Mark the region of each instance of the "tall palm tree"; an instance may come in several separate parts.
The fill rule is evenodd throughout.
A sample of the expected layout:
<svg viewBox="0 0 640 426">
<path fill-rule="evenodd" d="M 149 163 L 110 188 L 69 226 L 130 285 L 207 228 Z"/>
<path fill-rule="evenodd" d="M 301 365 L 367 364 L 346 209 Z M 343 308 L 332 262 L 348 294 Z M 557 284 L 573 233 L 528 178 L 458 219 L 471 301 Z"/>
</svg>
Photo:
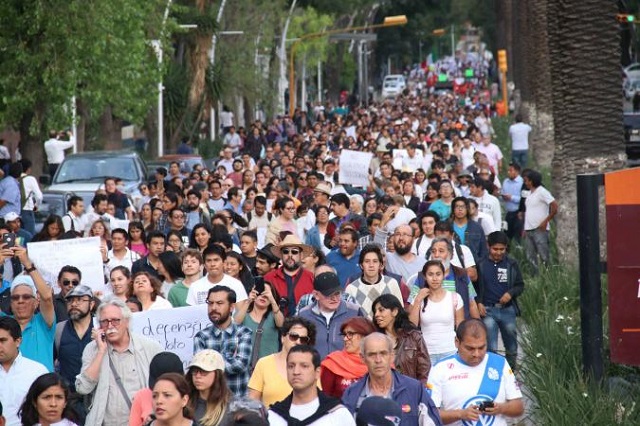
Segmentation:
<svg viewBox="0 0 640 426">
<path fill-rule="evenodd" d="M 576 175 L 583 173 L 599 173 L 623 168 L 625 164 L 620 83 L 620 57 L 619 28 L 615 18 L 617 7 L 615 2 L 604 2 L 597 0 L 547 0 L 547 13 L 549 25 L 550 91 L 553 108 L 555 150 L 552 164 L 553 192 L 559 203 L 557 243 L 561 258 L 575 262 L 577 258 L 576 208 Z"/>
</svg>

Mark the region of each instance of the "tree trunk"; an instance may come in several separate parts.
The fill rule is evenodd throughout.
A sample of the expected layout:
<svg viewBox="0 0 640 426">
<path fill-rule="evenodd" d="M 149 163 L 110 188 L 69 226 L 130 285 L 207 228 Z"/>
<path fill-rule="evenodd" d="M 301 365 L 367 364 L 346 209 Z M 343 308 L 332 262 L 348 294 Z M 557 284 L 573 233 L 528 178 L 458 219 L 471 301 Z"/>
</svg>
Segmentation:
<svg viewBox="0 0 640 426">
<path fill-rule="evenodd" d="M 530 96 L 525 105 L 526 114 L 528 121 L 532 126 L 533 130 L 531 138 L 531 150 L 536 163 L 541 167 L 550 167 L 552 161 L 554 148 L 553 120 L 551 83 L 548 32 L 548 21 L 547 0 L 533 0 L 529 5 L 530 38 L 528 43 L 530 47 L 527 51 L 527 65 L 530 70 L 528 80 L 531 90 Z"/>
<path fill-rule="evenodd" d="M 557 220 L 557 244 L 561 261 L 575 264 L 577 260 L 576 203 L 576 175 L 584 173 L 601 173 L 625 167 L 621 96 L 618 78 L 605 78 L 605 76 L 619 76 L 620 71 L 619 30 L 618 25 L 613 18 L 617 11 L 615 2 L 604 2 L 597 0 L 565 0 L 561 2 L 549 0 L 548 5 L 551 90 L 554 116 L 555 151 L 552 165 L 553 191 L 559 205 Z"/>
<path fill-rule="evenodd" d="M 24 114 L 21 119 L 19 129 L 21 150 L 23 157 L 32 160 L 32 173 L 36 178 L 43 174 L 49 175 L 49 173 L 47 168 L 46 157 L 43 146 L 45 140 L 30 134 L 30 130 L 34 117 L 34 113 L 30 112 Z"/>
</svg>

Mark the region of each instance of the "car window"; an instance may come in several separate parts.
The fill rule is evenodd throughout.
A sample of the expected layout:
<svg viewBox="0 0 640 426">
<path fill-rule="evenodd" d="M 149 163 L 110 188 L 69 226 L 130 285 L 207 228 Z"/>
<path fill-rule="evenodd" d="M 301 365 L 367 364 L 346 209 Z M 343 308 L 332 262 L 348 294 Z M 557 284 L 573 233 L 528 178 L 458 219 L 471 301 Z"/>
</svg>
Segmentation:
<svg viewBox="0 0 640 426">
<path fill-rule="evenodd" d="M 84 158 L 74 158 L 70 157 L 65 160 L 55 178 L 54 184 L 59 184 L 67 182 L 90 181 L 100 181 L 109 176 L 116 176 L 126 181 L 136 181 L 140 179 L 134 158 L 130 157 L 117 157 L 106 159 Z"/>
<path fill-rule="evenodd" d="M 45 194 L 42 201 L 38 206 L 37 211 L 35 211 L 36 222 L 43 222 L 49 216 L 53 214 L 63 217 L 65 208 L 64 203 L 64 198 L 61 196 L 48 196 Z"/>
</svg>

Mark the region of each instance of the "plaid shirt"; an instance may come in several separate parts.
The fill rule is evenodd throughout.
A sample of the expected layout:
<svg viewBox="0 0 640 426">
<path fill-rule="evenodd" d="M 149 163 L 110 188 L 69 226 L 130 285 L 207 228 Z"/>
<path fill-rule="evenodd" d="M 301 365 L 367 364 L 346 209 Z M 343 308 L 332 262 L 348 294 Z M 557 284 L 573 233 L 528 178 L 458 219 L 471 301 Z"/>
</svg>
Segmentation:
<svg viewBox="0 0 640 426">
<path fill-rule="evenodd" d="M 252 343 L 252 331 L 243 325 L 239 325 L 232 321 L 230 326 L 223 330 L 219 329 L 213 324 L 197 333 L 194 338 L 194 354 L 205 349 L 212 349 L 218 351 L 222 356 L 225 362 L 225 372 L 228 385 L 231 391 L 238 397 L 244 397 L 246 393 L 249 379 L 249 368 L 251 359 Z"/>
</svg>

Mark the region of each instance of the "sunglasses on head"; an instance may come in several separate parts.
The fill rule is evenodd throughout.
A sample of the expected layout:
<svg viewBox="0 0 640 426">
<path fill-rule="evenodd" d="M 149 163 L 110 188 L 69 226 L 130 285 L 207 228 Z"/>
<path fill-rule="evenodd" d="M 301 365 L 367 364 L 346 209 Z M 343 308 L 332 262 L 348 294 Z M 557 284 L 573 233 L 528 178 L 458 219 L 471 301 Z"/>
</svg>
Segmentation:
<svg viewBox="0 0 640 426">
<path fill-rule="evenodd" d="M 73 285 L 74 287 L 78 285 L 79 284 L 79 280 L 75 280 L 63 279 L 62 281 L 62 285 L 65 286 Z"/>
<path fill-rule="evenodd" d="M 296 255 L 300 254 L 301 251 L 298 249 L 288 249 L 286 248 L 281 250 L 282 254 L 286 255 L 290 254 L 292 255 Z"/>
<path fill-rule="evenodd" d="M 295 342 L 299 340 L 301 344 L 307 344 L 310 342 L 310 338 L 307 336 L 301 336 L 296 333 L 288 333 L 287 335 L 289 339 L 291 342 Z"/>
</svg>

